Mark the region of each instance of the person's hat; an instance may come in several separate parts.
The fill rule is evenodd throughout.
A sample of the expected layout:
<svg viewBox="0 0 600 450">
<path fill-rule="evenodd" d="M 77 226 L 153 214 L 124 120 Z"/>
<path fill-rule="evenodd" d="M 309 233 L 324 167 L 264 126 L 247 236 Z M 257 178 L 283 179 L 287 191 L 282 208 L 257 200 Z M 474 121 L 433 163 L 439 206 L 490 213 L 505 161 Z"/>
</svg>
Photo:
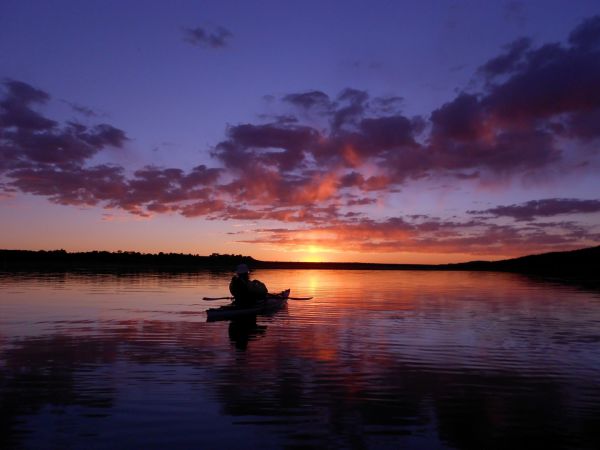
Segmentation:
<svg viewBox="0 0 600 450">
<path fill-rule="evenodd" d="M 236 269 L 236 274 L 244 274 L 249 273 L 249 269 L 247 265 L 245 264 L 239 264 Z"/>
</svg>

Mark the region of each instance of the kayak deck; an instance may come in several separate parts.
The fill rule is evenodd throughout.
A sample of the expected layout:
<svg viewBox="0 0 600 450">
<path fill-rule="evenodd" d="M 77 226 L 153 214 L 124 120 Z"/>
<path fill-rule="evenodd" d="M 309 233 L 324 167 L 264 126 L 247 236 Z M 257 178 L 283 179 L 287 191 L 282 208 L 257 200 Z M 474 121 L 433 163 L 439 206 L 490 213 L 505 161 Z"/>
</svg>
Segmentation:
<svg viewBox="0 0 600 450">
<path fill-rule="evenodd" d="M 258 302 L 254 305 L 250 307 L 242 307 L 234 305 L 235 304 L 226 305 L 216 308 L 211 308 L 207 310 L 207 321 L 225 320 L 271 312 L 278 310 L 287 304 L 287 300 L 289 296 L 290 288 L 277 294 L 268 294 L 267 298 Z"/>
</svg>

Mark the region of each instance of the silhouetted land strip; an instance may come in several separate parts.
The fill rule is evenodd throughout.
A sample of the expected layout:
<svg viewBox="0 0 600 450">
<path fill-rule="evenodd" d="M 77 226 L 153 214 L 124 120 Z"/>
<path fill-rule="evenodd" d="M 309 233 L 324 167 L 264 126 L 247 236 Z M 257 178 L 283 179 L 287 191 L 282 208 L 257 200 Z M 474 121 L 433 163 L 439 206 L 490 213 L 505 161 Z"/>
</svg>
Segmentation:
<svg viewBox="0 0 600 450">
<path fill-rule="evenodd" d="M 165 253 L 161 252 L 156 254 L 125 251 L 112 252 L 104 251 L 78 252 L 68 252 L 64 250 L 40 251 L 14 250 L 0 250 L 0 270 L 59 270 L 138 271 L 190 271 L 211 269 L 220 270 L 230 270 L 242 261 L 256 268 L 257 262 L 252 257 L 240 255 L 219 254 L 215 253 L 209 256 L 175 253 Z"/>
<path fill-rule="evenodd" d="M 416 264 L 390 264 L 323 262 L 290 262 L 260 261 L 249 256 L 214 253 L 208 256 L 174 253 L 147 254 L 136 252 L 109 252 L 103 251 L 81 252 L 67 252 L 63 250 L 45 251 L 0 250 L 0 270 L 8 271 L 47 270 L 122 271 L 128 272 L 143 271 L 185 271 L 208 270 L 231 271 L 238 264 L 243 262 L 255 269 L 324 269 L 347 270 L 430 270 L 491 271 L 510 272 L 544 276 L 584 279 L 598 281 L 600 277 L 600 246 L 571 251 L 547 253 L 497 261 L 475 261 L 453 264 L 428 265 Z"/>
</svg>

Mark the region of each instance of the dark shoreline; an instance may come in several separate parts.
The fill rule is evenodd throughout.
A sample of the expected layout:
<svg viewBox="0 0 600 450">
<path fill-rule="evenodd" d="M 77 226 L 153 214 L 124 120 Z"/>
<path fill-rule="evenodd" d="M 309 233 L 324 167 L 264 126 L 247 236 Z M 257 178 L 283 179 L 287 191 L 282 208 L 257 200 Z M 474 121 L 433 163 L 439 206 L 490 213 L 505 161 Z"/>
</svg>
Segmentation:
<svg viewBox="0 0 600 450">
<path fill-rule="evenodd" d="M 498 271 L 564 278 L 573 278 L 600 281 L 600 246 L 570 251 L 546 253 L 498 261 L 474 261 L 461 263 L 432 265 L 420 264 L 387 264 L 348 262 L 292 262 L 262 261 L 243 255 L 214 254 L 207 256 L 173 253 L 144 254 L 137 252 L 107 252 L 103 251 L 83 252 L 67 252 L 63 250 L 46 251 L 0 250 L 0 271 L 9 272 L 45 271 L 128 272 L 193 272 L 201 270 L 225 271 L 230 272 L 237 264 L 244 262 L 254 269 L 309 269 L 332 270 L 409 270 L 432 271 Z"/>
</svg>

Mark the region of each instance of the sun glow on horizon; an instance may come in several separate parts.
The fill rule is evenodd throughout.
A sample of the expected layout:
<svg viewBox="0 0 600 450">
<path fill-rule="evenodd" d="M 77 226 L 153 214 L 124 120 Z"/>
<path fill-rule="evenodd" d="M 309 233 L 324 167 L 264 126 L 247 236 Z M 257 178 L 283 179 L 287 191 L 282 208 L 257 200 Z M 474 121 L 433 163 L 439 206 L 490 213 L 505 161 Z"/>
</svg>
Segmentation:
<svg viewBox="0 0 600 450">
<path fill-rule="evenodd" d="M 334 250 L 328 248 L 322 247 L 315 245 L 308 245 L 307 247 L 298 250 L 302 255 L 300 262 L 328 262 L 327 254 L 334 252 Z"/>
</svg>

